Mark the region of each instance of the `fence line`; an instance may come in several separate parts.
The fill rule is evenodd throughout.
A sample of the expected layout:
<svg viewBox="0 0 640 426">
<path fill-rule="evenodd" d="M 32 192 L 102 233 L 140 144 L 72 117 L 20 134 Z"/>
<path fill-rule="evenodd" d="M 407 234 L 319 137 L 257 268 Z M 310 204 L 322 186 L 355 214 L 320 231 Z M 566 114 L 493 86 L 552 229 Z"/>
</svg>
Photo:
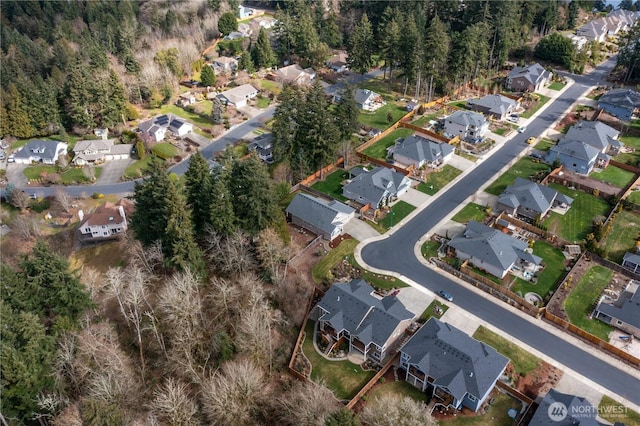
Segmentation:
<svg viewBox="0 0 640 426">
<path fill-rule="evenodd" d="M 321 296 L 323 292 L 314 286 L 312 293 L 307 303 L 307 307 L 306 314 L 303 320 L 298 337 L 295 344 L 290 361 L 288 365 L 288 369 L 291 374 L 297 378 L 303 381 L 309 381 L 309 378 L 303 375 L 302 373 L 295 370 L 294 365 L 298 352 L 302 350 L 300 348 L 302 341 L 303 337 L 305 333 L 305 329 L 309 318 L 314 301 L 317 296 Z M 313 339 L 313 335 L 306 337 Z"/>
<path fill-rule="evenodd" d="M 392 358 L 387 362 L 359 392 L 347 403 L 346 408 L 349 409 L 353 409 L 355 405 L 378 381 L 388 370 L 395 362 L 398 359 L 400 352 L 396 352 Z"/>
<path fill-rule="evenodd" d="M 315 180 L 326 174 L 330 173 L 336 170 L 340 165 L 344 165 L 344 157 L 339 157 L 335 163 L 328 165 L 312 174 L 299 183 L 303 185 L 308 185 Z"/>
</svg>

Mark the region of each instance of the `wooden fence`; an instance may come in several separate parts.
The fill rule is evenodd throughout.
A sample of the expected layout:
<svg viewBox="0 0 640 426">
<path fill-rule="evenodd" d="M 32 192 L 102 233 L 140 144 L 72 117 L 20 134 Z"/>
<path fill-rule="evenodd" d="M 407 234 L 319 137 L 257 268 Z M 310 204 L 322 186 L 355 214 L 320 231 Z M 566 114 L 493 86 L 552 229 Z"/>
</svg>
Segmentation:
<svg viewBox="0 0 640 426">
<path fill-rule="evenodd" d="M 501 381 L 497 381 L 495 386 L 510 394 L 520 400 L 524 403 L 528 405 L 532 404 L 534 400 L 529 397 L 516 389 Z"/>
<path fill-rule="evenodd" d="M 639 176 L 640 172 L 640 168 L 634 166 L 629 164 L 621 163 L 612 159 L 612 160 L 609 161 L 609 164 L 627 171 L 629 171 Z"/>
<path fill-rule="evenodd" d="M 630 279 L 634 279 L 636 280 L 640 279 L 640 274 L 637 274 L 630 270 L 618 264 L 604 258 L 594 253 L 588 252 L 586 254 L 589 258 L 607 268 L 624 275 Z"/>
<path fill-rule="evenodd" d="M 563 246 L 570 243 L 560 238 L 556 235 L 536 226 L 523 221 L 508 215 L 502 212 L 497 216 L 496 220 L 502 219 L 516 226 L 526 230 L 535 234 L 546 240 L 551 243 L 553 243 L 556 245 Z"/>
<path fill-rule="evenodd" d="M 323 292 L 316 287 L 314 287 L 313 291 L 307 303 L 306 315 L 301 325 L 300 331 L 294 347 L 290 361 L 288 365 L 289 372 L 295 377 L 303 381 L 307 381 L 310 379 L 304 375 L 300 371 L 295 370 L 294 366 L 297 355 L 301 348 L 302 341 L 305 334 L 305 330 L 314 302 L 316 298 L 323 295 Z M 305 337 L 313 339 L 313 335 Z"/>
<path fill-rule="evenodd" d="M 400 122 L 399 127 L 405 128 L 421 133 L 429 137 L 430 139 L 446 143 L 450 143 L 450 140 L 447 138 L 434 132 L 432 132 L 424 128 L 412 124 L 407 122 Z"/>
<path fill-rule="evenodd" d="M 578 182 L 571 180 L 569 180 L 561 176 L 554 175 L 552 176 L 548 176 L 548 181 L 567 187 L 571 186 L 572 187 L 578 190 L 595 195 L 604 200 L 608 200 L 611 195 L 621 195 L 622 189 L 613 194 L 609 193 L 603 191 L 598 188 L 593 187 L 584 182 Z"/>
<path fill-rule="evenodd" d="M 396 164 L 391 164 L 385 161 L 367 155 L 363 153 L 357 153 L 363 163 L 369 162 L 380 166 L 388 168 L 392 168 L 398 172 L 402 173 L 406 176 L 409 176 L 414 170 L 413 164 L 406 168 L 401 167 Z"/>
<path fill-rule="evenodd" d="M 379 380 L 397 360 L 399 356 L 400 352 L 396 352 L 392 358 L 387 362 L 359 392 L 347 403 L 346 408 L 352 410 L 357 403 Z"/>
<path fill-rule="evenodd" d="M 336 170 L 339 166 L 344 165 L 344 157 L 339 157 L 335 163 L 327 166 L 321 169 L 310 175 L 299 183 L 303 185 L 308 185 L 317 179 L 326 174 L 331 173 Z"/>
</svg>

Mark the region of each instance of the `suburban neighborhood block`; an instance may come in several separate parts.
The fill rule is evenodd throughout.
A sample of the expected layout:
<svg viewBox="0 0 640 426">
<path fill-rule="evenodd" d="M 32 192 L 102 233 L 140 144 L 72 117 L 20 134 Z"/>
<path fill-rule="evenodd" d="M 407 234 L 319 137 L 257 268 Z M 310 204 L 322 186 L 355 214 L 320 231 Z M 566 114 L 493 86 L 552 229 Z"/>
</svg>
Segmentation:
<svg viewBox="0 0 640 426">
<path fill-rule="evenodd" d="M 503 211 L 512 216 L 522 216 L 529 219 L 538 220 L 544 218 L 551 209 L 556 208 L 564 212 L 571 206 L 573 199 L 547 186 L 536 183 L 520 177 L 517 177 L 513 185 L 508 186 L 498 199 L 498 210 Z"/>
</svg>

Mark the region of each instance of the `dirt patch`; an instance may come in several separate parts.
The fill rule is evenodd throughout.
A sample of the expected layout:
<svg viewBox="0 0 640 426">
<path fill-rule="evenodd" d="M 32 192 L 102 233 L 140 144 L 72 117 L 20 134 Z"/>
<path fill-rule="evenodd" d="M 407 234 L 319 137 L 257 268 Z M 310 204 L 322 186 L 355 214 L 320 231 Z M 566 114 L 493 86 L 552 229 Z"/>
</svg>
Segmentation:
<svg viewBox="0 0 640 426">
<path fill-rule="evenodd" d="M 511 364 L 507 367 L 506 374 L 514 379 L 515 386 L 513 387 L 527 396 L 533 399 L 546 394 L 548 390 L 555 386 L 561 378 L 563 374 L 561 370 L 545 362 L 541 362 L 539 366 L 525 376 L 518 375 Z"/>
</svg>

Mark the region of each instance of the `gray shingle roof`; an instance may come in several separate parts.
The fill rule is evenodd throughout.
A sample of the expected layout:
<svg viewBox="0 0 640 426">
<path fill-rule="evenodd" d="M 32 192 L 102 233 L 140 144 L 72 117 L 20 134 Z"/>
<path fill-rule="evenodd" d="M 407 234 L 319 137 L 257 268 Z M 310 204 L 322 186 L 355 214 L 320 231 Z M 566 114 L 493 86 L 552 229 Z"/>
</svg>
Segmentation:
<svg viewBox="0 0 640 426">
<path fill-rule="evenodd" d="M 53 159 L 56 155 L 56 150 L 58 150 L 58 154 L 64 153 L 61 151 L 66 151 L 67 144 L 59 141 L 49 140 L 31 140 L 19 150 L 14 153 L 14 158 L 23 158 L 27 159 L 34 156 L 40 157 L 42 159 L 54 160 Z M 59 145 L 62 145 L 59 149 Z"/>
<path fill-rule="evenodd" d="M 388 168 L 380 166 L 369 172 L 361 173 L 354 177 L 351 182 L 343 187 L 343 193 L 350 193 L 360 195 L 363 199 L 376 204 L 371 207 L 377 207 L 377 205 L 387 192 L 395 196 L 401 190 L 403 186 L 410 185 L 409 179 L 403 174 Z"/>
<path fill-rule="evenodd" d="M 516 209 L 521 206 L 539 213 L 545 213 L 552 205 L 559 192 L 552 188 L 530 181 L 521 177 L 517 177 L 513 185 L 507 187 L 498 199 L 498 203 L 506 205 Z M 561 201 L 569 205 L 574 201 L 569 197 L 564 196 Z"/>
<path fill-rule="evenodd" d="M 509 72 L 508 77 L 509 78 L 523 77 L 532 84 L 535 85 L 542 79 L 547 77 L 549 72 L 544 69 L 539 63 L 535 63 L 524 67 L 515 67 Z"/>
<path fill-rule="evenodd" d="M 366 343 L 373 342 L 382 348 L 388 340 L 401 321 L 413 319 L 414 314 L 407 310 L 401 302 L 394 296 L 387 296 L 381 300 L 373 296 L 373 287 L 361 279 L 355 279 L 347 283 L 339 283 L 333 284 L 317 305 L 328 312 L 319 319 L 328 322 L 336 330 L 346 330 L 353 336 Z"/>
<path fill-rule="evenodd" d="M 599 99 L 598 103 L 607 103 L 632 110 L 635 108 L 640 108 L 640 93 L 631 89 L 619 88 L 621 89 L 613 89 L 602 95 Z"/>
<path fill-rule="evenodd" d="M 577 140 L 588 144 L 599 150 L 602 150 L 609 147 L 616 140 L 620 133 L 615 129 L 605 124 L 598 121 L 581 121 L 570 127 L 566 135 L 566 139 Z"/>
<path fill-rule="evenodd" d="M 403 140 L 398 148 L 394 151 L 394 155 L 397 154 L 402 155 L 417 162 L 427 161 L 432 162 L 440 160 L 453 152 L 454 148 L 450 145 L 446 143 L 441 143 L 432 141 L 420 136 L 414 135 L 410 135 Z"/>
<path fill-rule="evenodd" d="M 453 113 L 446 118 L 446 121 L 450 121 L 457 124 L 465 126 L 471 126 L 480 127 L 484 125 L 486 121 L 483 115 L 476 112 L 466 111 L 462 110 L 458 110 Z"/>
<path fill-rule="evenodd" d="M 632 289 L 628 288 L 634 284 L 630 284 L 627 288 L 619 297 L 615 302 L 611 303 L 600 302 L 597 307 L 596 310 L 618 320 L 635 327 L 640 328 L 640 291 L 637 285 Z"/>
<path fill-rule="evenodd" d="M 547 426 L 551 425 L 564 426 L 573 426 L 577 425 L 584 426 L 601 426 L 609 423 L 602 423 L 597 421 L 596 418 L 598 412 L 586 398 L 576 396 L 559 392 L 554 389 L 550 389 L 541 402 L 534 415 L 529 422 L 529 426 Z M 563 404 L 566 409 L 566 417 L 561 420 L 552 419 L 549 415 L 549 407 L 556 402 Z"/>
<path fill-rule="evenodd" d="M 359 88 L 354 91 L 354 98 L 356 103 L 359 104 L 364 104 L 370 99 L 374 99 L 381 96 L 379 94 L 368 89 L 359 89 Z"/>
<path fill-rule="evenodd" d="M 287 214 L 295 216 L 299 218 L 321 230 L 331 234 L 336 227 L 343 225 L 344 216 L 355 213 L 354 209 L 336 200 L 327 201 L 302 193 L 298 193 L 291 202 L 286 210 Z"/>
<path fill-rule="evenodd" d="M 473 221 L 469 221 L 463 235 L 452 239 L 448 244 L 453 248 L 502 270 L 508 269 L 519 259 L 526 260 L 539 265 L 542 260 L 540 257 L 533 255 L 528 256 L 524 259 L 523 254 L 528 247 L 527 242 L 516 239 L 488 226 L 478 222 Z"/>
<path fill-rule="evenodd" d="M 508 358 L 498 353 L 494 348 L 476 340 L 449 324 L 440 321 L 433 317 L 402 347 L 401 352 L 409 356 L 409 363 L 416 365 L 419 370 L 434 379 L 434 384 L 446 387 L 453 396 L 460 401 L 468 393 L 478 398 L 483 397 L 499 377 L 509 362 Z"/>
<path fill-rule="evenodd" d="M 477 105 L 486 108 L 488 108 L 489 112 L 503 116 L 510 108 L 514 108 L 516 105 L 516 101 L 505 96 L 498 94 L 491 94 L 483 97 L 479 99 L 473 99 L 467 102 L 471 106 Z"/>
<path fill-rule="evenodd" d="M 577 140 L 571 140 L 565 137 L 563 137 L 558 143 L 549 150 L 585 161 L 591 162 L 597 158 L 600 151 L 592 146 Z"/>
</svg>

